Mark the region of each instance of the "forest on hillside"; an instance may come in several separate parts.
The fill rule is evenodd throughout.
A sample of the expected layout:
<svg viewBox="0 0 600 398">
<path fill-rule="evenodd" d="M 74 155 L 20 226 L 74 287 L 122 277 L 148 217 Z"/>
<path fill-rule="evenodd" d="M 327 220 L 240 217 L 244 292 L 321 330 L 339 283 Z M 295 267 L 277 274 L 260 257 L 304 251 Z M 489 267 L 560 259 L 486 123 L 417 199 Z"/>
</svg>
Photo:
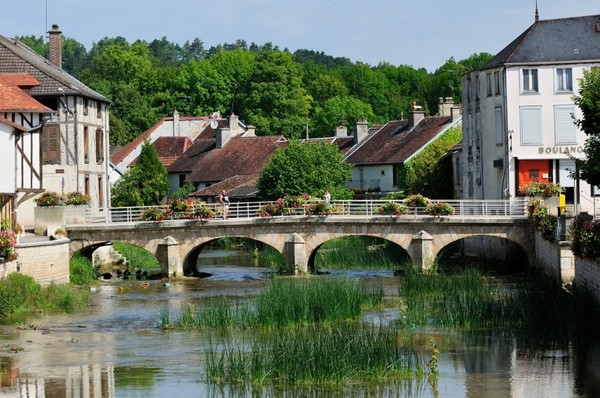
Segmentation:
<svg viewBox="0 0 600 398">
<path fill-rule="evenodd" d="M 332 136 L 335 126 L 346 125 L 350 133 L 358 120 L 367 120 L 369 125 L 406 118 L 414 100 L 430 115 L 437 113 L 438 97 L 452 97 L 459 103 L 461 75 L 479 68 L 493 57 L 487 53 L 478 53 L 458 62 L 451 58 L 432 73 L 406 65 L 395 66 L 384 62 L 374 66 L 340 57 L 333 57 L 318 51 L 301 49 L 292 53 L 269 42 L 261 45 L 240 40 L 206 49 L 200 39 L 196 38 L 181 45 L 168 41 L 166 37 L 148 42 L 139 40 L 131 43 L 122 37 L 103 38 L 88 50 L 74 38 L 63 37 L 63 69 L 112 101 L 110 124 L 112 145 L 125 145 L 163 117 L 172 115 L 174 108 L 183 116 L 206 116 L 218 110 L 223 116 L 234 112 L 245 124 L 256 126 L 257 135 L 283 135 L 289 138 L 315 137 Z M 17 38 L 45 57 L 48 45 L 41 36 L 23 36 Z"/>
</svg>

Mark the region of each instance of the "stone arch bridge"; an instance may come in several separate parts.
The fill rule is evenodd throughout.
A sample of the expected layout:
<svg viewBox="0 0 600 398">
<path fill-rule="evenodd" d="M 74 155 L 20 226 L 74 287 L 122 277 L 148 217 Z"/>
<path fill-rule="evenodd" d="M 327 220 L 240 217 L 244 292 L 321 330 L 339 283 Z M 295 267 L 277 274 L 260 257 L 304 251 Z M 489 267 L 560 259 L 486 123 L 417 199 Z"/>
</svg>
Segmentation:
<svg viewBox="0 0 600 398">
<path fill-rule="evenodd" d="M 502 216 L 498 217 L 481 216 L 465 217 L 396 217 L 382 216 L 330 217 L 289 216 L 291 217 L 258 218 L 200 221 L 178 220 L 158 222 L 134 222 L 76 225 L 66 227 L 74 251 L 89 245 L 109 241 L 124 241 L 143 247 L 155 255 L 160 262 L 162 274 L 171 277 L 183 276 L 183 271 L 195 266 L 198 253 L 210 242 L 219 238 L 236 237 L 248 238 L 268 244 L 282 253 L 287 264 L 295 267 L 297 272 L 303 273 L 314 267 L 315 253 L 324 242 L 341 237 L 362 235 L 382 238 L 395 243 L 405 249 L 413 263 L 422 269 L 428 268 L 439 252 L 450 243 L 466 238 L 483 236 L 507 239 L 521 247 L 528 256 L 531 264 L 533 259 L 533 236 L 528 219 L 523 216 L 511 217 Z"/>
</svg>

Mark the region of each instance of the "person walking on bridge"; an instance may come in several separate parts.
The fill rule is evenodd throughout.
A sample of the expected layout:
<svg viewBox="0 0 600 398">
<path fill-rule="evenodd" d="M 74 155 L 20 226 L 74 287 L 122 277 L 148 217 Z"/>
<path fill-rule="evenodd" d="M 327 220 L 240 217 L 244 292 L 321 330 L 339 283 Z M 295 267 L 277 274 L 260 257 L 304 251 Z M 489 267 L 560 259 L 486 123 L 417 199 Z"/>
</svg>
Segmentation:
<svg viewBox="0 0 600 398">
<path fill-rule="evenodd" d="M 223 219 L 226 220 L 228 214 L 230 201 L 228 195 L 227 195 L 225 190 L 222 190 L 221 194 L 219 196 L 219 201 L 221 205 L 222 209 Z"/>
</svg>

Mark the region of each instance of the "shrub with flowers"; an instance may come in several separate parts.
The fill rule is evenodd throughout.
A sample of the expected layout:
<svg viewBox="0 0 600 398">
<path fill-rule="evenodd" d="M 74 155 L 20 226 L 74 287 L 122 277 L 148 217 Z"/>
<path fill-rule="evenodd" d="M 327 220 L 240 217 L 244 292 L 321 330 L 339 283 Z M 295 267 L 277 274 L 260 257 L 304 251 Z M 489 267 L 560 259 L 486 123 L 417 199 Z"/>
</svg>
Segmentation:
<svg viewBox="0 0 600 398">
<path fill-rule="evenodd" d="M 170 212 L 169 210 L 160 208 L 150 208 L 142 212 L 140 218 L 144 221 L 161 221 L 165 220 L 168 216 Z"/>
<path fill-rule="evenodd" d="M 303 194 L 305 195 L 292 196 L 288 196 L 284 197 L 285 205 L 285 207 L 292 208 L 300 208 L 310 200 L 310 196 L 307 194 Z"/>
<path fill-rule="evenodd" d="M 7 260 L 12 260 L 16 258 L 15 251 L 15 246 L 17 242 L 16 235 L 13 231 L 7 230 L 0 230 L 0 256 Z"/>
<path fill-rule="evenodd" d="M 454 215 L 455 211 L 454 207 L 449 204 L 445 202 L 437 202 L 435 203 L 430 203 L 426 206 L 426 210 L 428 214 L 433 216 L 438 217 L 442 215 Z"/>
<path fill-rule="evenodd" d="M 408 207 L 403 204 L 395 202 L 388 202 L 376 208 L 377 213 L 382 215 L 386 215 L 386 214 L 398 216 L 408 214 Z"/>
<path fill-rule="evenodd" d="M 407 207 L 412 208 L 423 207 L 427 207 L 431 201 L 430 199 L 420 194 L 411 194 L 413 195 L 409 195 L 404 199 L 404 203 Z"/>
<path fill-rule="evenodd" d="M 64 196 L 64 200 L 63 200 L 65 205 L 89 205 L 91 201 L 91 199 L 90 195 L 82 193 L 76 192 L 70 192 L 72 193 L 68 193 Z"/>
<path fill-rule="evenodd" d="M 57 206 L 64 205 L 64 200 L 63 196 L 55 192 L 48 191 L 41 194 L 38 198 L 34 199 L 38 206 L 42 207 L 53 206 Z"/>
<path fill-rule="evenodd" d="M 337 208 L 333 205 L 328 205 L 323 202 L 317 202 L 313 203 L 306 207 L 305 212 L 308 215 L 323 216 L 327 216 L 337 211 Z"/>
<path fill-rule="evenodd" d="M 550 214 L 548 208 L 543 205 L 543 201 L 538 198 L 534 198 L 527 203 L 528 217 L 530 219 L 532 227 L 540 232 L 543 239 L 550 241 L 554 240 L 556 236 L 556 232 L 558 224 L 558 217 Z"/>
<path fill-rule="evenodd" d="M 550 182 L 543 183 L 536 181 L 532 181 L 518 188 L 519 193 L 526 196 L 537 196 L 550 197 L 558 195 L 562 193 L 562 189 L 559 184 L 555 184 Z"/>
<path fill-rule="evenodd" d="M 191 218 L 202 220 L 206 220 L 214 218 L 216 214 L 214 210 L 206 206 L 205 202 L 194 203 L 190 212 Z"/>
<path fill-rule="evenodd" d="M 600 220 L 594 220 L 592 216 L 580 214 L 574 218 L 571 228 L 569 230 L 572 251 L 575 256 L 583 258 L 595 259 L 600 257 Z"/>
<path fill-rule="evenodd" d="M 282 215 L 285 207 L 285 200 L 282 198 L 278 198 L 275 202 L 266 204 L 260 208 L 259 207 L 258 213 L 260 217 L 266 218 L 274 216 Z"/>
</svg>

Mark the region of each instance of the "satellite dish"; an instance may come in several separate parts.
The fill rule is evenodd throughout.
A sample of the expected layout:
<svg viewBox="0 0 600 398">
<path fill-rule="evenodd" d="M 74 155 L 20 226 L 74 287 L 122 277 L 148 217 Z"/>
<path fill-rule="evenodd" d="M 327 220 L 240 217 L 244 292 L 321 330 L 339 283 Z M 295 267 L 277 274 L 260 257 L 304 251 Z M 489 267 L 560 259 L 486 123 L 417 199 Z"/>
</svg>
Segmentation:
<svg viewBox="0 0 600 398">
<path fill-rule="evenodd" d="M 213 129 L 217 129 L 218 125 L 218 121 L 214 119 L 211 119 L 210 126 Z"/>
<path fill-rule="evenodd" d="M 218 118 L 219 120 L 221 116 L 219 111 L 216 111 L 212 113 L 210 117 L 211 121 L 210 120 L 210 125 L 212 129 L 216 129 L 218 126 Z"/>
</svg>

